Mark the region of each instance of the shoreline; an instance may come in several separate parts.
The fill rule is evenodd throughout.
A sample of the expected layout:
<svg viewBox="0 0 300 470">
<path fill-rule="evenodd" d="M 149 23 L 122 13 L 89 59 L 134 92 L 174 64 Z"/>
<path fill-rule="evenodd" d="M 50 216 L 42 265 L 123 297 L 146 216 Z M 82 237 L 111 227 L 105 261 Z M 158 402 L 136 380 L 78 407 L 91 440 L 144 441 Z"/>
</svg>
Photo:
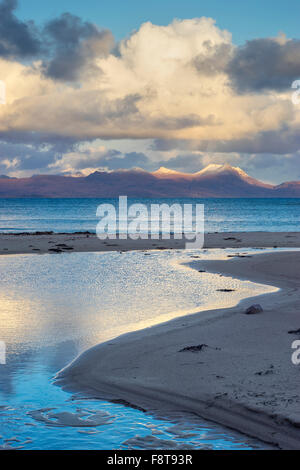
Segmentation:
<svg viewBox="0 0 300 470">
<path fill-rule="evenodd" d="M 191 411 L 204 418 L 283 449 L 300 449 L 300 400 L 298 392 L 300 381 L 298 368 L 291 362 L 291 343 L 300 336 L 288 334 L 288 330 L 297 330 L 300 326 L 298 310 L 300 291 L 300 253 L 289 251 L 256 255 L 251 258 L 235 258 L 219 261 L 194 261 L 188 265 L 194 269 L 204 268 L 209 272 L 214 272 L 281 288 L 276 292 L 241 300 L 236 307 L 206 311 L 184 316 L 143 330 L 132 332 L 96 346 L 83 353 L 56 376 L 57 383 L 67 389 L 92 391 L 103 398 L 118 398 L 147 409 L 163 411 L 172 410 Z M 253 303 L 260 303 L 263 307 L 263 313 L 255 315 L 244 315 L 244 309 Z M 181 351 L 187 347 L 201 344 L 205 345 L 199 352 Z"/>
<path fill-rule="evenodd" d="M 43 254 L 47 253 L 52 254 L 58 254 L 64 252 L 98 252 L 144 250 L 185 249 L 185 240 L 175 240 L 171 238 L 170 240 L 156 240 L 152 239 L 142 240 L 133 240 L 129 239 L 125 240 L 99 240 L 95 234 L 85 232 L 79 233 L 63 233 L 37 232 L 32 234 L 28 233 L 12 234 L 8 234 L 0 233 L 0 254 L 26 254 L 30 253 Z M 287 248 L 300 248 L 300 232 L 222 232 L 218 233 L 206 233 L 204 239 L 204 249 L 215 248 L 278 248 L 282 247 Z"/>
</svg>

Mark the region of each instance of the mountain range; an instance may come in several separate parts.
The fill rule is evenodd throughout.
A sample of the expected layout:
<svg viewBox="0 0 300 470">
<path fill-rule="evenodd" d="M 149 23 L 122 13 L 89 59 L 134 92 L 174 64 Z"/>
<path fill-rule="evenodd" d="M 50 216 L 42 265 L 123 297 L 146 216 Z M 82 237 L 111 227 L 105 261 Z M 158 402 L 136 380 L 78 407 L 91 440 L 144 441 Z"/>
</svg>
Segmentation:
<svg viewBox="0 0 300 470">
<path fill-rule="evenodd" d="M 53 198 L 64 197 L 68 198 L 114 197 L 125 195 L 132 197 L 214 197 L 222 198 L 239 197 L 300 197 L 300 181 L 287 182 L 277 185 L 267 184 L 251 177 L 241 169 L 227 164 L 221 165 L 212 164 L 193 174 L 180 172 L 162 167 L 152 173 L 141 169 L 123 170 L 109 172 L 103 171 L 96 171 L 87 176 L 37 175 L 25 178 L 11 178 L 4 175 L 0 175 L 0 198 L 20 197 L 25 198 L 35 198 L 46 197 Z"/>
</svg>

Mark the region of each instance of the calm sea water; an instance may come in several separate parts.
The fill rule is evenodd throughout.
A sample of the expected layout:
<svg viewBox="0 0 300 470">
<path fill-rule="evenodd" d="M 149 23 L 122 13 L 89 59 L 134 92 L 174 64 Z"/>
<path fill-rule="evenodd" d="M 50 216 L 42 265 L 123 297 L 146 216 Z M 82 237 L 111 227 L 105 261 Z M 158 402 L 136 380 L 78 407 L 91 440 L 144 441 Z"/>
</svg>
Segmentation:
<svg viewBox="0 0 300 470">
<path fill-rule="evenodd" d="M 238 449 L 261 448 L 261 444 L 232 431 L 207 422 L 187 413 L 177 413 L 167 417 L 159 416 L 119 404 L 80 395 L 72 395 L 53 383 L 53 376 L 86 348 L 121 334 L 214 305 L 234 305 L 239 299 L 273 290 L 269 287 L 208 273 L 204 276 L 177 263 L 183 261 L 194 261 L 195 251 L 184 251 L 109 253 L 66 253 L 59 255 L 13 255 L 0 257 L 0 340 L 7 343 L 7 364 L 0 366 L 0 448 L 47 449 L 189 449 Z M 198 253 L 201 258 L 219 258 L 234 250 L 205 250 Z M 234 292 L 228 293 L 218 292 L 217 288 L 234 288 Z"/>
<path fill-rule="evenodd" d="M 160 204 L 164 202 L 168 204 L 180 203 L 205 204 L 205 232 L 224 231 L 298 231 L 300 224 L 300 199 L 292 198 L 270 199 L 185 199 L 129 199 L 127 203 L 142 203 L 150 207 L 152 203 Z M 99 220 L 96 216 L 96 211 L 99 204 L 106 203 L 113 203 L 117 206 L 117 199 L 0 199 L 0 232 L 45 231 L 64 232 L 87 231 L 95 232 Z"/>
</svg>

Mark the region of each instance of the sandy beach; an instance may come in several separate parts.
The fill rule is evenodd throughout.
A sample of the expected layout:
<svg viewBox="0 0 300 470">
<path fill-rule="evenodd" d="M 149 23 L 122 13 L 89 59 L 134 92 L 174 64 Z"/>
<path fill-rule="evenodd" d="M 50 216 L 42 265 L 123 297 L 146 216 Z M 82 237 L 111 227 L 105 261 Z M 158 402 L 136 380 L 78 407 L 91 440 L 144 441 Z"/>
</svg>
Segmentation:
<svg viewBox="0 0 300 470">
<path fill-rule="evenodd" d="M 168 240 L 133 240 L 129 239 L 125 240 L 99 240 L 95 234 L 87 233 L 62 233 L 38 232 L 33 234 L 28 233 L 22 234 L 0 234 L 0 254 L 51 253 L 55 254 L 68 251 L 79 252 L 93 252 L 166 249 L 181 249 L 185 247 L 185 241 L 172 239 Z M 300 247 L 300 232 L 236 232 L 232 233 L 228 232 L 223 233 L 211 233 L 205 234 L 204 248 L 239 248 L 246 247 L 259 248 Z"/>
<path fill-rule="evenodd" d="M 190 268 L 249 280 L 278 287 L 279 291 L 253 298 L 245 299 L 233 308 L 212 310 L 178 318 L 169 322 L 139 331 L 127 334 L 88 350 L 57 375 L 58 383 L 69 389 L 75 390 L 88 389 L 99 396 L 122 399 L 150 410 L 189 410 L 200 416 L 239 431 L 282 449 L 300 449 L 300 425 L 299 368 L 291 362 L 291 343 L 300 336 L 296 333 L 288 333 L 300 329 L 299 308 L 300 252 L 284 252 L 260 254 L 249 258 L 233 258 L 222 261 L 194 261 Z M 268 236 L 277 247 L 284 241 L 299 240 L 299 234 L 289 239 L 282 233 L 276 240 L 275 233 Z M 266 244 L 266 235 L 259 238 L 257 234 L 238 234 L 241 239 L 250 237 L 260 246 Z M 246 316 L 245 309 L 254 303 L 261 304 L 264 312 Z M 207 240 L 211 244 L 216 243 L 216 236 Z M 190 346 L 199 346 L 192 351 Z M 224 235 L 218 234 L 219 241 Z"/>
<path fill-rule="evenodd" d="M 205 276 L 207 272 L 251 281 L 280 288 L 276 292 L 242 300 L 237 306 L 193 313 L 152 327 L 123 335 L 86 351 L 57 375 L 57 383 L 69 390 L 88 390 L 102 398 L 122 400 L 149 410 L 165 413 L 176 410 L 192 412 L 199 416 L 261 440 L 269 445 L 284 449 L 300 449 L 300 427 L 299 368 L 291 362 L 293 340 L 300 339 L 296 331 L 300 329 L 299 310 L 300 252 L 292 250 L 300 246 L 300 232 L 252 232 L 247 233 L 211 233 L 206 235 L 204 248 L 287 248 L 291 250 L 247 256 L 228 255 L 227 260 L 211 261 L 198 259 L 190 263 L 189 268 L 199 271 L 199 276 Z M 91 233 L 69 234 L 37 233 L 33 234 L 0 234 L 0 254 L 6 254 L 84 252 L 174 249 L 182 249 L 183 243 L 179 240 L 113 240 L 101 241 Z M 262 304 L 263 313 L 246 316 L 245 309 L 255 303 Z"/>
</svg>

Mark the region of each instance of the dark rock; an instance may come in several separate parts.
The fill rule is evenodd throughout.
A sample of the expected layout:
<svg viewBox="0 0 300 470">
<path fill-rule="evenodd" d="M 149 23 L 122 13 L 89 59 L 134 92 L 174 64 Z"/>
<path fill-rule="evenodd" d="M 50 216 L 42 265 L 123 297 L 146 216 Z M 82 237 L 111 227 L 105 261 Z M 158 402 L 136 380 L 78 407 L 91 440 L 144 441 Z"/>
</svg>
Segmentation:
<svg viewBox="0 0 300 470">
<path fill-rule="evenodd" d="M 217 289 L 217 291 L 224 292 L 232 292 L 236 290 L 234 289 L 229 289 L 223 288 L 225 289 Z"/>
<path fill-rule="evenodd" d="M 257 314 L 263 312 L 263 309 L 261 305 L 259 304 L 253 304 L 253 305 L 246 309 L 245 313 L 249 315 L 250 314 Z"/>
<path fill-rule="evenodd" d="M 268 369 L 264 371 L 260 371 L 255 373 L 255 375 L 263 376 L 266 375 L 273 374 L 274 372 L 274 366 L 272 365 L 270 365 L 269 369 Z"/>
<path fill-rule="evenodd" d="M 288 331 L 288 334 L 300 334 L 300 328 L 296 330 L 292 330 Z"/>
<path fill-rule="evenodd" d="M 78 231 L 73 233 L 75 236 L 76 234 L 80 235 L 89 234 L 93 234 L 91 232 L 87 231 Z"/>
<path fill-rule="evenodd" d="M 198 352 L 203 350 L 203 348 L 208 347 L 206 344 L 199 344 L 201 345 L 193 346 L 188 346 L 178 351 L 181 352 Z"/>
<path fill-rule="evenodd" d="M 47 252 L 54 253 L 62 253 L 62 250 L 58 248 L 51 248 L 47 250 L 49 251 Z"/>
</svg>

